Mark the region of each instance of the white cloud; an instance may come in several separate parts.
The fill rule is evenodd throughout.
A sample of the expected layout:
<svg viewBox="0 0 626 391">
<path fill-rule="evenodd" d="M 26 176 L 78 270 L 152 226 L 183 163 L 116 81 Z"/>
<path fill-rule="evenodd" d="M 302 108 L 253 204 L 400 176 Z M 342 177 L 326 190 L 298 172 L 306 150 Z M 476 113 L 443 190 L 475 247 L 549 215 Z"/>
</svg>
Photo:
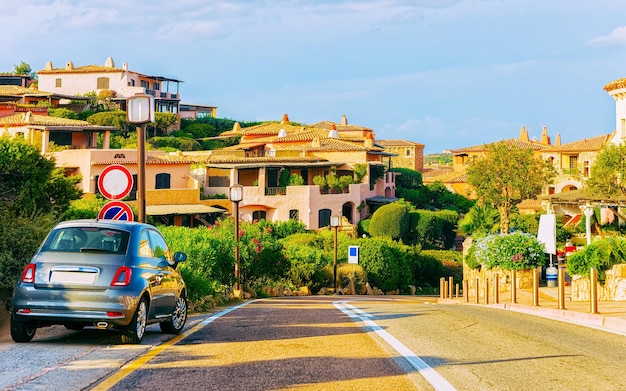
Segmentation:
<svg viewBox="0 0 626 391">
<path fill-rule="evenodd" d="M 588 44 L 592 46 L 601 46 L 626 45 L 626 26 L 621 26 L 616 28 L 612 31 L 608 35 L 595 38 L 589 41 Z"/>
</svg>

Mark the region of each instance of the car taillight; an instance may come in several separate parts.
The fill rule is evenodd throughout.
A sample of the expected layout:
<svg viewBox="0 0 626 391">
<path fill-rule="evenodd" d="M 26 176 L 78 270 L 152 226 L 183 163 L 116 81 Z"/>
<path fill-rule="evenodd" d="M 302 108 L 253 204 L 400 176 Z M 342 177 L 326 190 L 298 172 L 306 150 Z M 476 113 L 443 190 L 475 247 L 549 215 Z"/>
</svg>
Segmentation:
<svg viewBox="0 0 626 391">
<path fill-rule="evenodd" d="M 27 265 L 23 271 L 21 278 L 21 282 L 26 283 L 34 283 L 35 275 L 35 271 L 36 267 L 35 264 L 31 263 Z"/>
<path fill-rule="evenodd" d="M 111 286 L 128 286 L 130 282 L 131 276 L 131 270 L 129 267 L 123 266 L 119 267 L 115 274 L 111 283 Z"/>
</svg>

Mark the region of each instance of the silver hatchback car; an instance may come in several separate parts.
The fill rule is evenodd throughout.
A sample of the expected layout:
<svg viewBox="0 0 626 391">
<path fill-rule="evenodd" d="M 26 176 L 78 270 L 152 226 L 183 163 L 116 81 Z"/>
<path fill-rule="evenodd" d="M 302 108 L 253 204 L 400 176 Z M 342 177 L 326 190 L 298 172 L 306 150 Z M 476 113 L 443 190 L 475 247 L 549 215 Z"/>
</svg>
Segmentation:
<svg viewBox="0 0 626 391">
<path fill-rule="evenodd" d="M 11 336 L 15 342 L 29 342 L 34 336 L 37 328 L 57 324 L 65 325 L 68 329 L 79 330 L 91 325 L 101 329 L 120 329 L 122 342 L 138 344 L 142 341 L 147 324 L 159 322 L 162 333 L 177 334 L 181 332 L 187 319 L 187 288 L 177 267 L 186 258 L 186 254 L 179 252 L 172 254 L 161 233 L 152 225 L 134 222 L 110 220 L 75 220 L 60 223 L 54 227 L 24 270 L 12 297 L 11 324 Z"/>
</svg>

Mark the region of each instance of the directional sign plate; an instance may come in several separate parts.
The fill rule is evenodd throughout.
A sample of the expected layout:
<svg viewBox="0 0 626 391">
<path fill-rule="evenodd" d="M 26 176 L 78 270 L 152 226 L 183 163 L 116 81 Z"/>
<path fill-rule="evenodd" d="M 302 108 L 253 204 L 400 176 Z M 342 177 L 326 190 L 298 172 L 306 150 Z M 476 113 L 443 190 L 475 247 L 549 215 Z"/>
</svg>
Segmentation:
<svg viewBox="0 0 626 391">
<path fill-rule="evenodd" d="M 119 200 L 129 195 L 133 187 L 133 177 L 129 170 L 124 165 L 110 165 L 103 170 L 98 179 L 98 187 L 102 195 L 109 200 Z"/>
<path fill-rule="evenodd" d="M 99 212 L 98 219 L 120 220 L 129 221 L 134 221 L 134 215 L 129 205 L 123 202 L 119 201 L 111 201 L 103 206 Z"/>
</svg>

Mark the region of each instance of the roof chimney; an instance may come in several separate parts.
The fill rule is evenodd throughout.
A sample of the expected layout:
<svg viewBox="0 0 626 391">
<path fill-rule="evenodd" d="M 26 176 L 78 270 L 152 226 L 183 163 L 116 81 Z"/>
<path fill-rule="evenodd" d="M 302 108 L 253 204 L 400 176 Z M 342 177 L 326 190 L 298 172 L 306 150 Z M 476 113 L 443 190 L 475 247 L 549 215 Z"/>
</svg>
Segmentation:
<svg viewBox="0 0 626 391">
<path fill-rule="evenodd" d="M 281 124 L 289 124 L 289 122 L 290 122 L 287 114 L 284 114 L 281 121 Z"/>
<path fill-rule="evenodd" d="M 341 125 L 348 125 L 347 117 L 345 113 L 344 115 L 343 113 L 341 121 Z"/>
<path fill-rule="evenodd" d="M 541 144 L 547 145 L 551 145 L 551 143 L 550 139 L 548 135 L 547 127 L 544 125 L 543 127 L 541 140 Z"/>
<path fill-rule="evenodd" d="M 518 138 L 522 141 L 528 142 L 529 140 L 528 132 L 524 125 L 523 127 L 522 125 L 520 132 L 520 137 Z"/>
<path fill-rule="evenodd" d="M 557 133 L 556 135 L 556 139 L 555 144 L 556 146 L 560 146 L 561 144 L 561 137 L 560 133 Z"/>
</svg>

